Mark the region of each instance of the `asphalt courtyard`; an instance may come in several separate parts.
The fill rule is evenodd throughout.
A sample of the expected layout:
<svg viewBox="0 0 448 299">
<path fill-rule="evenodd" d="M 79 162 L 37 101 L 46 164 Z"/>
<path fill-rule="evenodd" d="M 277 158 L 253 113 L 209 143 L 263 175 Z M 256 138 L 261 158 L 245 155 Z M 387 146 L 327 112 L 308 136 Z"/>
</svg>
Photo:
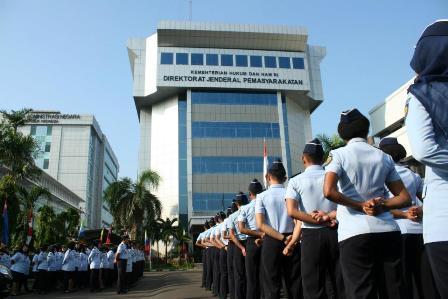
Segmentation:
<svg viewBox="0 0 448 299">
<path fill-rule="evenodd" d="M 20 298 L 39 298 L 70 299 L 81 298 L 85 299 L 90 298 L 104 299 L 127 298 L 181 299 L 204 299 L 213 298 L 209 292 L 200 287 L 202 271 L 198 270 L 163 272 L 145 272 L 144 276 L 132 290 L 126 294 L 122 295 L 117 295 L 116 290 L 111 288 L 103 290 L 102 292 L 93 293 L 83 290 L 67 294 L 56 291 L 45 295 L 30 294 L 18 296 Z"/>
</svg>

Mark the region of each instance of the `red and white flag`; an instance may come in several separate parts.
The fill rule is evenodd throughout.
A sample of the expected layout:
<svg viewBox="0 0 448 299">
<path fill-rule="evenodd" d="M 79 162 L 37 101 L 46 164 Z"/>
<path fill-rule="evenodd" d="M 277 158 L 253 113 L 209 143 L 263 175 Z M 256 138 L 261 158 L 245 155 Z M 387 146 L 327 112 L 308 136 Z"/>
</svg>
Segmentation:
<svg viewBox="0 0 448 299">
<path fill-rule="evenodd" d="M 31 241 L 33 233 L 33 215 L 32 210 L 29 211 L 28 222 L 28 229 L 26 241 L 26 244 L 29 245 Z"/>
<path fill-rule="evenodd" d="M 266 141 L 264 138 L 263 153 L 263 180 L 265 189 L 269 188 L 268 187 L 266 178 L 268 166 L 267 149 Z"/>
</svg>

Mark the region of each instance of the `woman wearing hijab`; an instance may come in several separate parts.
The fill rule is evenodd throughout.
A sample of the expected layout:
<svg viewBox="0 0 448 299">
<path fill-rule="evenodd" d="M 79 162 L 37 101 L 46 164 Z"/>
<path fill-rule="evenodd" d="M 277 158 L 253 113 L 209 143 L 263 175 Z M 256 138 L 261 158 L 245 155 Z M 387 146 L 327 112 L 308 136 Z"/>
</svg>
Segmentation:
<svg viewBox="0 0 448 299">
<path fill-rule="evenodd" d="M 442 298 L 448 298 L 448 202 L 447 198 L 448 190 L 448 20 L 440 20 L 428 26 L 425 30 L 417 43 L 410 65 L 417 74 L 415 81 L 409 88 L 406 123 L 410 144 L 414 158 L 426 166 L 426 179 L 427 191 L 425 199 L 423 225 L 423 235 L 425 246 L 433 272 L 437 288 Z"/>
</svg>

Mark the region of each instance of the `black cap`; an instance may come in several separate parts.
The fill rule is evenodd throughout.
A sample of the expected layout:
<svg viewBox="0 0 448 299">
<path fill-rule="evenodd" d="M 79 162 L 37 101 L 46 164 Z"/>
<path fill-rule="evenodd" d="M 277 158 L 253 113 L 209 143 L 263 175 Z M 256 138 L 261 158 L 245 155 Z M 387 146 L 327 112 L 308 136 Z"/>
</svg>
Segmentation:
<svg viewBox="0 0 448 299">
<path fill-rule="evenodd" d="M 241 203 L 243 205 L 247 204 L 248 203 L 248 199 L 246 195 L 244 193 L 240 192 L 235 196 L 235 201 Z"/>
<path fill-rule="evenodd" d="M 304 148 L 303 153 L 311 154 L 315 155 L 314 154 L 322 155 L 323 153 L 323 148 L 321 143 L 319 139 L 315 138 L 314 139 L 307 143 Z"/>
<path fill-rule="evenodd" d="M 269 166 L 268 170 L 270 171 L 274 170 L 278 170 L 280 167 L 284 167 L 281 159 L 277 159 L 273 161 Z"/>
<path fill-rule="evenodd" d="M 399 145 L 397 138 L 391 137 L 386 137 L 380 140 L 379 147 L 380 149 L 384 147 L 384 146 L 391 145 Z"/>
<path fill-rule="evenodd" d="M 432 36 L 448 36 L 448 20 L 439 20 L 426 27 L 426 28 L 422 34 L 418 42 L 425 37 Z"/>
<path fill-rule="evenodd" d="M 363 114 L 357 109 L 355 108 L 350 110 L 344 111 L 341 113 L 340 120 L 341 123 L 350 123 L 357 119 L 364 117 Z"/>
</svg>

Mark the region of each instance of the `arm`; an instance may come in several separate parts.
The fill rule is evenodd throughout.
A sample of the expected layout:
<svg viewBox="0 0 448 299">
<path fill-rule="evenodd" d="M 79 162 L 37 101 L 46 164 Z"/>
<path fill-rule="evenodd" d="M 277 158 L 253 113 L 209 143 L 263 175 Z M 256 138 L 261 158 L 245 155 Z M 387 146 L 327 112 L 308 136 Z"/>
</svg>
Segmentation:
<svg viewBox="0 0 448 299">
<path fill-rule="evenodd" d="M 246 227 L 245 222 L 241 221 L 239 221 L 238 224 L 239 229 L 241 232 L 241 233 L 252 236 L 257 238 L 261 238 L 263 237 L 263 233 L 258 231 L 251 230 L 247 228 Z"/>
<path fill-rule="evenodd" d="M 222 242 L 221 238 L 221 234 L 217 234 L 219 235 L 215 235 L 215 241 L 218 246 L 220 247 L 217 247 L 221 249 L 224 248 L 226 245 Z"/>
<path fill-rule="evenodd" d="M 406 126 L 412 152 L 415 159 L 424 164 L 430 167 L 436 168 L 444 170 L 448 170 L 448 149 L 440 147 L 435 138 L 434 130 L 431 119 L 425 108 L 416 98 L 412 97 L 409 101 L 408 108 L 408 113 L 406 119 Z"/>
<path fill-rule="evenodd" d="M 389 190 L 389 191 L 395 196 L 383 202 L 383 204 L 388 210 L 402 208 L 410 205 L 411 201 L 410 196 L 402 181 L 398 180 L 399 181 L 387 182 L 386 185 Z"/>
<path fill-rule="evenodd" d="M 352 199 L 339 192 L 337 185 L 339 179 L 337 174 L 333 172 L 327 172 L 325 175 L 324 188 L 323 192 L 325 197 L 330 200 L 338 204 L 340 204 L 361 212 L 363 209 L 363 202 L 359 202 Z"/>
<path fill-rule="evenodd" d="M 284 235 L 274 229 L 270 226 L 265 223 L 264 219 L 264 214 L 258 213 L 256 213 L 256 219 L 257 227 L 263 232 L 269 236 L 280 241 L 283 241 L 285 237 Z"/>
<path fill-rule="evenodd" d="M 286 246 L 283 252 L 284 255 L 291 255 L 296 245 L 300 238 L 301 234 L 301 230 L 302 222 L 297 220 L 294 220 L 295 225 L 291 240 L 290 241 Z"/>
<path fill-rule="evenodd" d="M 235 245 L 243 252 L 243 256 L 246 256 L 245 248 L 239 241 L 236 237 L 232 228 L 229 231 L 230 236 L 230 240 L 232 240 Z"/>
<path fill-rule="evenodd" d="M 288 215 L 289 216 L 300 221 L 305 222 L 311 224 L 322 224 L 330 221 L 330 217 L 328 216 L 325 218 L 318 218 L 322 220 L 319 221 L 315 220 L 311 215 L 301 211 L 298 208 L 298 202 L 294 199 L 290 198 L 286 198 L 286 203 Z"/>
</svg>

